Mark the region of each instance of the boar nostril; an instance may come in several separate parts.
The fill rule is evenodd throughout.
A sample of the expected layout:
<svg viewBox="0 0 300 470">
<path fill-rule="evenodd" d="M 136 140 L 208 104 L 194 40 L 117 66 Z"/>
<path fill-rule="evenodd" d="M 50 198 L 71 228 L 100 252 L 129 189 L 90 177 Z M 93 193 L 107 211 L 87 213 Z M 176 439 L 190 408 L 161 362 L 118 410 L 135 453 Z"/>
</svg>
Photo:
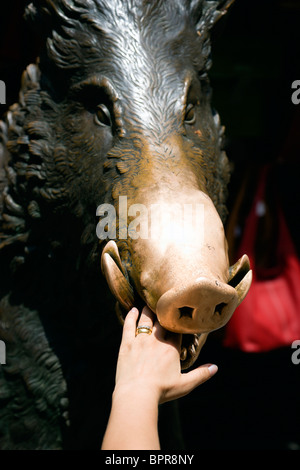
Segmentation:
<svg viewBox="0 0 300 470">
<path fill-rule="evenodd" d="M 227 304 L 223 302 L 224 303 L 221 303 L 217 305 L 216 305 L 215 309 L 214 314 L 218 314 L 221 315 L 222 313 L 223 308 L 227 305 Z"/>
<path fill-rule="evenodd" d="M 187 317 L 192 318 L 193 312 L 194 309 L 190 307 L 185 306 L 180 308 L 179 307 L 180 317 L 180 318 L 185 317 Z"/>
</svg>

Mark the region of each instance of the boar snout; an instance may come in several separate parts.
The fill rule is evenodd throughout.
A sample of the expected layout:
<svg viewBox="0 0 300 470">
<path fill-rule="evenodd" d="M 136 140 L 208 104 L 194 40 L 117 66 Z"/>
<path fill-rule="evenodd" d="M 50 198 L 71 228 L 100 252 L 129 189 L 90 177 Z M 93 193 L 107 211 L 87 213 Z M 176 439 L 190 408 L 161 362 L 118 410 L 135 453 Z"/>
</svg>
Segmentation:
<svg viewBox="0 0 300 470">
<path fill-rule="evenodd" d="M 161 236 L 158 240 L 137 238 L 126 242 L 126 249 L 123 253 L 124 244 L 120 243 L 121 256 L 116 241 L 110 240 L 102 251 L 102 269 L 112 292 L 126 313 L 131 307 L 147 304 L 152 311 L 156 313 L 159 322 L 165 329 L 185 335 L 190 340 L 183 340 L 182 361 L 185 368 L 193 363 L 197 357 L 208 333 L 222 327 L 228 322 L 237 306 L 241 303 L 250 288 L 252 276 L 248 258 L 245 254 L 235 265 L 229 267 L 227 251 L 227 243 L 220 218 L 210 198 L 200 190 L 192 194 L 194 200 L 202 204 L 204 225 L 201 237 L 198 231 L 190 230 L 196 237 L 188 242 L 182 239 L 179 243 L 169 238 L 165 239 Z M 190 201 L 186 196 L 180 202 Z"/>
<path fill-rule="evenodd" d="M 186 286 L 178 288 L 174 288 L 165 293 L 158 301 L 156 309 L 156 314 L 161 325 L 167 329 L 179 333 L 202 333 L 212 331 L 225 325 L 233 313 L 239 302 L 238 296 L 236 290 L 231 286 L 219 281 L 203 277 L 197 279 Z"/>
</svg>

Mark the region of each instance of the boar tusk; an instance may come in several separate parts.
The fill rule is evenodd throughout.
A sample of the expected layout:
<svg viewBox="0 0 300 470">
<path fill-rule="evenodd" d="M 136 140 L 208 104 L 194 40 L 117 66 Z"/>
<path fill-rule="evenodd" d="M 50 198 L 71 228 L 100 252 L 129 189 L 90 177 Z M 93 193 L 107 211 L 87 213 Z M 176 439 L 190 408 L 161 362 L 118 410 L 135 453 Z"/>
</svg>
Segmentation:
<svg viewBox="0 0 300 470">
<path fill-rule="evenodd" d="M 243 301 L 247 294 L 250 288 L 252 281 L 252 270 L 249 270 L 249 271 L 235 288 L 237 293 L 239 302 L 238 305 Z"/>
<path fill-rule="evenodd" d="M 133 290 L 130 284 L 126 278 L 124 274 L 124 270 L 121 266 L 121 262 L 117 249 L 117 257 L 116 254 L 115 248 L 110 245 L 106 251 L 107 246 L 104 248 L 101 259 L 101 266 L 103 274 L 104 274 L 110 289 L 112 293 L 122 306 L 124 308 L 128 311 L 134 306 L 134 295 Z"/>
<path fill-rule="evenodd" d="M 123 274 L 125 276 L 124 268 L 121 261 L 118 248 L 116 244 L 113 240 L 110 240 L 105 246 L 103 250 L 103 254 L 106 253 L 108 253 L 114 261 L 120 270 Z"/>
<path fill-rule="evenodd" d="M 233 287 L 234 287 L 237 293 L 238 299 L 238 306 L 246 296 L 250 288 L 252 280 L 252 271 L 250 268 L 250 263 L 249 259 L 247 255 L 243 255 L 236 263 L 229 268 L 229 277 L 228 284 Z"/>
<path fill-rule="evenodd" d="M 247 255 L 243 255 L 236 263 L 229 268 L 229 275 L 228 284 L 232 285 L 234 288 L 234 282 L 236 286 L 237 284 L 238 283 L 234 281 L 235 276 L 239 273 L 240 275 L 240 280 L 250 269 L 250 264 L 249 259 Z M 233 283 L 230 282 L 232 281 Z"/>
</svg>

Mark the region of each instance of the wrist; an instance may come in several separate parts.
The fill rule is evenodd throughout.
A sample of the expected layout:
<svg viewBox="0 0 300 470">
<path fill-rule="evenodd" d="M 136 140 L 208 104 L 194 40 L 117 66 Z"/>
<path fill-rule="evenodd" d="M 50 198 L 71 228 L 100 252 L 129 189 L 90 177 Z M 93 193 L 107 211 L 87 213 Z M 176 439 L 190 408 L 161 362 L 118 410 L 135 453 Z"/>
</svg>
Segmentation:
<svg viewBox="0 0 300 470">
<path fill-rule="evenodd" d="M 122 450 L 136 449 L 137 450 L 158 450 L 160 447 L 157 429 L 158 415 L 158 400 L 156 394 L 152 392 L 151 387 L 145 387 L 140 384 L 124 383 L 118 383 L 115 387 L 112 397 L 112 406 L 109 421 L 103 442 L 102 449 L 111 450 L 117 449 Z"/>
<path fill-rule="evenodd" d="M 113 392 L 113 402 L 118 401 L 127 402 L 132 401 L 137 404 L 141 402 L 145 404 L 146 403 L 148 407 L 158 407 L 160 399 L 160 395 L 158 391 L 153 387 L 147 386 L 147 384 L 134 381 L 136 382 L 122 383 L 117 383 Z"/>
</svg>

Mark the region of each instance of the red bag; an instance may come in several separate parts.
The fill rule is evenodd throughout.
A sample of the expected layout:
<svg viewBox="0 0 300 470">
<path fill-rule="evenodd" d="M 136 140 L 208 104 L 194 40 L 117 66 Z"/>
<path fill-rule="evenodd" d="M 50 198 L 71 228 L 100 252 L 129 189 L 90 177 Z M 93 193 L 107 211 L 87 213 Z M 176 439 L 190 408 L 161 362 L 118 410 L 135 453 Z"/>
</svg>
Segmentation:
<svg viewBox="0 0 300 470">
<path fill-rule="evenodd" d="M 258 268 L 255 257 L 255 242 L 258 235 L 258 223 L 263 211 L 267 173 L 267 168 L 263 169 L 255 199 L 245 224 L 244 233 L 239 250 L 239 256 L 246 253 L 249 257 L 253 274 L 253 281 L 247 296 L 240 305 L 227 325 L 225 332 L 224 346 L 235 348 L 248 352 L 263 352 L 286 346 L 290 346 L 293 341 L 300 338 L 300 263 L 281 208 L 277 202 L 278 222 L 278 236 L 276 250 L 276 266 L 271 268 Z"/>
</svg>

